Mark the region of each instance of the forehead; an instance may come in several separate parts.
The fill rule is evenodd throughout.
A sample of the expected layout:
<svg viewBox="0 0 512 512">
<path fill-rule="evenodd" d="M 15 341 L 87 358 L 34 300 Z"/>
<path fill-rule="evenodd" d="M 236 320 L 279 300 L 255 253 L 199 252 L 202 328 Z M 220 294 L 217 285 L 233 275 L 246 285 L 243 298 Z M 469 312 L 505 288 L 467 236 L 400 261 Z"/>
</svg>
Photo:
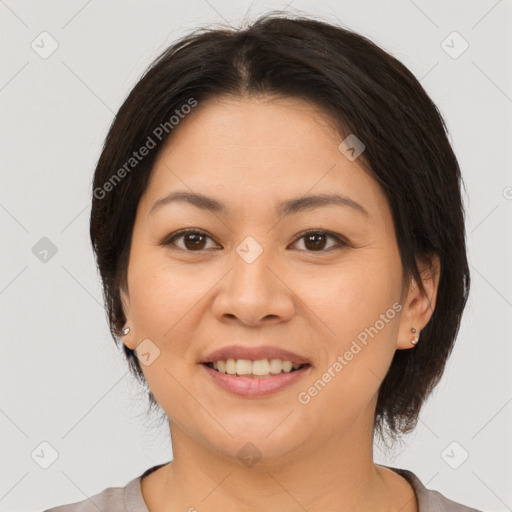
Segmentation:
<svg viewBox="0 0 512 512">
<path fill-rule="evenodd" d="M 148 208 L 164 195 L 174 190 L 187 190 L 217 197 L 227 204 L 270 201 L 277 202 L 311 193 L 323 194 L 337 192 L 365 205 L 368 210 L 386 208 L 383 194 L 375 180 L 356 161 L 350 161 L 339 149 L 342 138 L 327 115 L 315 105 L 299 99 L 274 97 L 252 98 L 231 98 L 224 97 L 200 104 L 176 126 L 155 163 L 145 197 Z"/>
<path fill-rule="evenodd" d="M 308 152 L 320 146 L 338 145 L 340 137 L 333 128 L 331 120 L 314 105 L 299 99 L 270 96 L 264 96 L 256 98 L 219 97 L 198 105 L 174 130 L 166 147 L 179 146 L 195 147 L 201 156 L 220 153 L 221 158 L 228 150 L 230 159 L 238 154 L 242 157 L 250 153 L 263 159 L 265 150 L 273 153 L 286 151 L 297 154 Z"/>
</svg>

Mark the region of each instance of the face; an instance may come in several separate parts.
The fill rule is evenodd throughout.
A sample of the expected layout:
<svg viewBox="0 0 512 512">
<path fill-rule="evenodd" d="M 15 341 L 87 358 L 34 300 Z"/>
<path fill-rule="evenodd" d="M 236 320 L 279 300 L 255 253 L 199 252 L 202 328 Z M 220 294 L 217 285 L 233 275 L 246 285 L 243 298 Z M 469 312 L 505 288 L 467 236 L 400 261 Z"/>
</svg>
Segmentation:
<svg viewBox="0 0 512 512">
<path fill-rule="evenodd" d="M 147 365 L 141 364 L 150 389 L 172 422 L 193 446 L 235 459 L 240 449 L 250 441 L 267 460 L 311 451 L 343 437 L 357 443 L 356 437 L 371 428 L 378 389 L 397 349 L 412 349 L 410 327 L 422 328 L 428 321 L 428 312 L 416 286 L 402 283 L 402 269 L 390 210 L 380 186 L 360 166 L 357 159 L 351 161 L 338 149 L 342 139 L 317 108 L 298 99 L 259 99 L 218 99 L 198 106 L 189 116 L 180 122 L 156 163 L 147 189 L 138 206 L 128 266 L 128 289 L 122 297 L 130 332 L 123 340 L 132 350 L 143 346 Z M 202 362 L 215 350 L 235 345 L 250 347 L 270 346 L 294 352 L 309 363 L 290 384 L 264 396 L 242 396 L 222 387 Z M 225 206 L 214 209 L 201 207 L 183 199 L 154 204 L 174 192 L 199 193 Z M 284 203 L 309 196 L 334 194 L 350 199 L 342 203 L 295 203 L 295 207 L 281 208 Z"/>
</svg>

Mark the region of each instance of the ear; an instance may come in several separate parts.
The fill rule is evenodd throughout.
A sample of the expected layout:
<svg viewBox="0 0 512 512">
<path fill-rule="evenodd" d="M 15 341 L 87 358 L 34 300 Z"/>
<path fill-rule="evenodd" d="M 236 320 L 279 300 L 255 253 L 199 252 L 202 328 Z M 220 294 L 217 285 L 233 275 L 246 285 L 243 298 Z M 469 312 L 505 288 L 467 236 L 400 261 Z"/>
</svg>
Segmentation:
<svg viewBox="0 0 512 512">
<path fill-rule="evenodd" d="M 135 350 L 135 342 L 136 338 L 135 333 L 135 328 L 133 324 L 131 310 L 131 304 L 128 292 L 123 289 L 120 290 L 120 295 L 123 311 L 125 315 L 126 320 L 124 327 L 130 327 L 129 333 L 125 335 L 121 335 L 122 337 L 122 341 L 129 349 Z"/>
<path fill-rule="evenodd" d="M 420 331 L 427 325 L 434 311 L 436 302 L 440 273 L 440 261 L 438 255 L 433 253 L 418 262 L 418 267 L 424 288 L 426 293 L 423 292 L 414 278 L 410 280 L 407 296 L 403 305 L 397 342 L 397 349 L 410 349 L 416 346 L 410 342 L 416 336 L 420 335 L 419 343 L 421 343 L 421 335 Z M 411 328 L 417 329 L 416 333 L 411 332 Z"/>
</svg>

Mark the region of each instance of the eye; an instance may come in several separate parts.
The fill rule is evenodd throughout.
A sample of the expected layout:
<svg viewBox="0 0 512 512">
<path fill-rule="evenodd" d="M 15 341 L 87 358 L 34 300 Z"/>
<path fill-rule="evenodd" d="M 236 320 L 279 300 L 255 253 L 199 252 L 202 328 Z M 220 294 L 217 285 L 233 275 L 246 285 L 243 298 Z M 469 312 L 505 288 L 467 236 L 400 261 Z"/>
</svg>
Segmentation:
<svg viewBox="0 0 512 512">
<path fill-rule="evenodd" d="M 325 251 L 326 240 L 330 238 L 336 241 L 338 247 L 348 246 L 348 244 L 340 237 L 332 233 L 321 230 L 316 231 L 309 231 L 301 235 L 297 240 L 297 242 L 304 239 L 304 246 L 311 250 L 306 251 L 309 252 L 326 252 L 331 251 L 332 247 Z"/>
<path fill-rule="evenodd" d="M 206 241 L 212 238 L 204 231 L 197 229 L 184 229 L 172 234 L 160 243 L 164 246 L 174 245 L 180 249 L 190 252 L 200 252 L 205 249 Z M 335 246 L 342 247 L 349 245 L 339 236 L 323 230 L 311 230 L 302 234 L 294 243 L 295 244 L 299 241 L 304 239 L 304 245 L 306 248 L 307 252 L 327 252 L 331 250 L 332 246 L 325 251 L 326 242 L 330 238 L 336 242 Z M 184 246 L 180 246 L 174 242 L 179 239 L 183 239 Z"/>
<path fill-rule="evenodd" d="M 165 246 L 170 245 L 176 245 L 174 241 L 182 238 L 185 245 L 185 247 L 177 247 L 180 249 L 190 252 L 199 252 L 206 247 L 204 247 L 206 238 L 211 240 L 211 238 L 208 234 L 201 230 L 195 229 L 185 229 L 171 235 L 160 244 Z"/>
</svg>

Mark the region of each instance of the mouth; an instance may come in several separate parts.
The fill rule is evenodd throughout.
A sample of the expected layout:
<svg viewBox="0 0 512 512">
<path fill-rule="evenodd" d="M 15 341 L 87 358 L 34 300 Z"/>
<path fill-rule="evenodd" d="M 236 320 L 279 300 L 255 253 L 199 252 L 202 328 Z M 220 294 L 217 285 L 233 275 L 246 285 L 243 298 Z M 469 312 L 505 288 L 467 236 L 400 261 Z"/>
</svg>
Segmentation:
<svg viewBox="0 0 512 512">
<path fill-rule="evenodd" d="M 244 398 L 264 398 L 287 388 L 313 372 L 313 366 L 311 361 L 302 356 L 278 346 L 258 346 L 237 344 L 217 349 L 205 356 L 199 361 L 210 381 L 226 391 Z"/>
<path fill-rule="evenodd" d="M 204 362 L 199 365 L 204 368 L 205 373 L 212 383 L 233 395 L 246 399 L 261 399 L 269 397 L 291 386 L 312 373 L 313 367 L 308 363 L 293 363 L 289 361 L 271 360 L 241 360 L 229 359 L 212 362 Z M 265 363 L 269 366 L 268 370 Z"/>
<path fill-rule="evenodd" d="M 206 362 L 200 363 L 218 373 L 229 375 L 235 377 L 240 377 L 252 379 L 268 379 L 283 374 L 291 374 L 312 366 L 308 363 L 293 363 L 289 361 L 277 359 L 264 359 L 252 361 L 250 360 L 236 359 L 221 360 L 214 362 Z"/>
</svg>

